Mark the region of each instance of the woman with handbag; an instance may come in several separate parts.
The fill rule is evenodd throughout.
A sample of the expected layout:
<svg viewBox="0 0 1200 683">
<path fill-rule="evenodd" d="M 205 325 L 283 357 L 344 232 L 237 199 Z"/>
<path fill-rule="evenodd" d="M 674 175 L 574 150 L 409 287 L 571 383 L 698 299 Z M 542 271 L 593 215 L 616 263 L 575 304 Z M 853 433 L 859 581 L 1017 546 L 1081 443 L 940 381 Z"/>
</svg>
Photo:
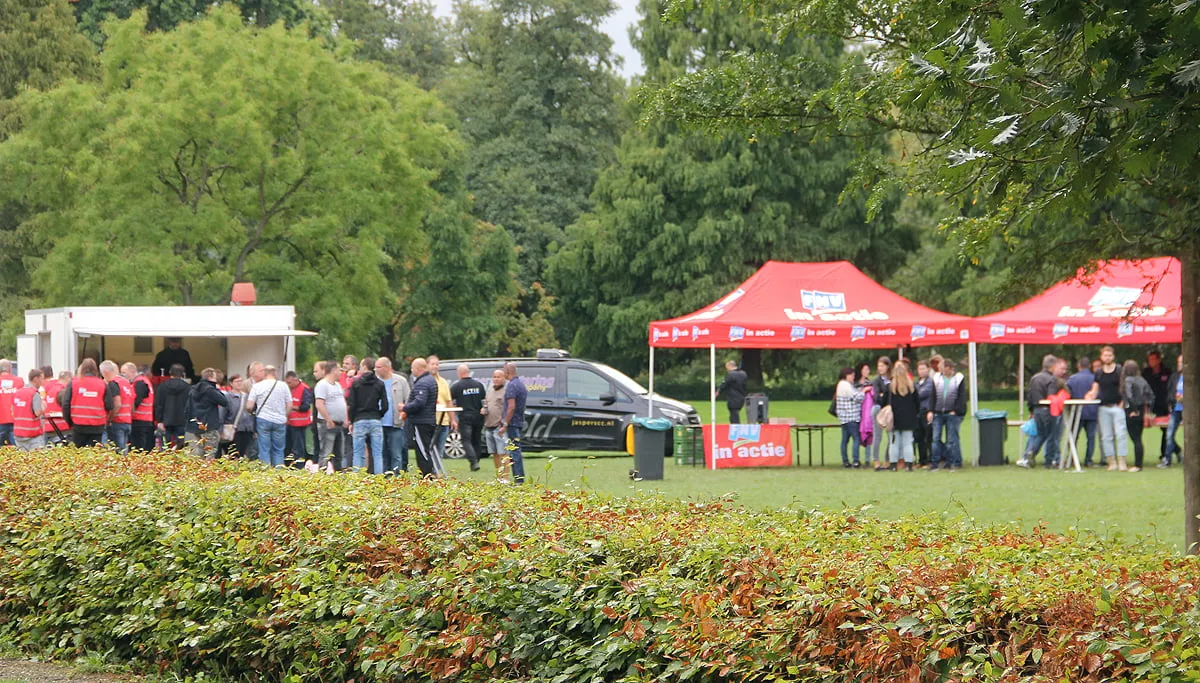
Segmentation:
<svg viewBox="0 0 1200 683">
<path fill-rule="evenodd" d="M 841 426 L 841 455 L 844 468 L 860 468 L 860 424 L 864 393 L 855 383 L 856 373 L 853 368 L 847 367 L 841 370 L 835 390 L 834 400 L 836 416 Z M 847 445 L 853 442 L 853 462 L 849 457 Z"/>
</svg>

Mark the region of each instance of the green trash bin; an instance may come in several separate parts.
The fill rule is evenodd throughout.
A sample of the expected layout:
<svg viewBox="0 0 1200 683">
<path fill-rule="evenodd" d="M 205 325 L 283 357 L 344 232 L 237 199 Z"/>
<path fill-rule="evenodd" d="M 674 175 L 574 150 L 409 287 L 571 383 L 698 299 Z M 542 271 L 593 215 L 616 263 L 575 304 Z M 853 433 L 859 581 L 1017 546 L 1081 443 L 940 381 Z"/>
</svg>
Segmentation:
<svg viewBox="0 0 1200 683">
<path fill-rule="evenodd" d="M 673 451 L 677 465 L 698 465 L 702 457 L 702 442 L 701 431 L 699 427 L 686 425 L 678 425 L 674 427 L 673 438 Z"/>
<path fill-rule="evenodd" d="M 979 425 L 979 450 L 980 456 L 979 465 L 984 466 L 1005 465 L 1006 461 L 1004 450 L 1005 443 L 1007 436 L 1007 412 L 983 409 L 977 411 L 975 415 Z"/>
<path fill-rule="evenodd" d="M 671 431 L 672 425 L 669 420 L 662 418 L 633 418 L 634 434 L 634 467 L 641 480 L 662 480 L 666 453 L 666 440 Z"/>
</svg>

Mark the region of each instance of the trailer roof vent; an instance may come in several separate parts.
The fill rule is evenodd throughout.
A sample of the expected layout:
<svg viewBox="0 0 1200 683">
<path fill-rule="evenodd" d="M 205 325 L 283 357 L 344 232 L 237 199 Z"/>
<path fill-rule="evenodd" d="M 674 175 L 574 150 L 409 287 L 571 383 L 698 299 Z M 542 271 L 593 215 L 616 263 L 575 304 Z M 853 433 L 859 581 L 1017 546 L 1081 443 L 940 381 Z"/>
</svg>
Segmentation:
<svg viewBox="0 0 1200 683">
<path fill-rule="evenodd" d="M 240 282 L 233 285 L 231 300 L 231 305 L 238 306 L 245 306 L 254 305 L 256 301 L 256 291 L 253 283 L 247 282 Z"/>
</svg>

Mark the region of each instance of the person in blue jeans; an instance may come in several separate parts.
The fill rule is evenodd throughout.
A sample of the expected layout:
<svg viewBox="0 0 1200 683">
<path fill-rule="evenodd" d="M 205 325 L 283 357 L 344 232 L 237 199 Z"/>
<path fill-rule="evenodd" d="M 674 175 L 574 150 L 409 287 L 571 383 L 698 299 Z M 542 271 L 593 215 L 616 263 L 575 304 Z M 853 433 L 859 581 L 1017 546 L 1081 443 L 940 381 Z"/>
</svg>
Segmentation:
<svg viewBox="0 0 1200 683">
<path fill-rule="evenodd" d="M 962 466 L 960 439 L 959 435 L 962 420 L 966 413 L 966 404 L 967 392 L 963 384 L 963 374 L 955 372 L 956 365 L 953 360 L 947 358 L 942 360 L 940 368 L 941 374 L 935 377 L 934 388 L 934 409 L 929 418 L 933 431 L 933 449 L 931 471 L 939 469 L 956 470 Z"/>
<path fill-rule="evenodd" d="M 364 358 L 361 367 L 365 369 L 358 375 L 351 386 L 347 403 L 348 417 L 351 423 L 351 433 L 353 441 L 353 468 L 361 470 L 367 466 L 365 451 L 369 440 L 371 451 L 371 473 L 383 474 L 385 470 L 382 418 L 388 409 L 388 400 L 384 383 L 377 376 L 373 369 L 375 365 L 375 358 Z"/>
<path fill-rule="evenodd" d="M 1170 410 L 1163 457 L 1157 467 L 1166 468 L 1170 466 L 1173 458 L 1176 453 L 1180 454 L 1179 460 L 1182 461 L 1182 453 L 1176 440 L 1176 436 L 1182 423 L 1183 411 L 1183 357 L 1181 353 L 1177 360 L 1176 370 L 1167 387 Z"/>
<path fill-rule="evenodd" d="M 275 367 L 256 362 L 250 365 L 250 373 L 254 383 L 246 400 L 246 410 L 254 414 L 258 438 L 259 458 L 263 463 L 273 467 L 284 467 L 287 430 L 287 414 L 291 406 L 291 397 L 287 386 L 276 377 L 277 371 Z"/>
<path fill-rule="evenodd" d="M 523 465 L 523 454 L 521 448 L 521 435 L 525 425 L 525 408 L 528 391 L 519 377 L 515 363 L 507 362 L 503 368 L 508 381 L 505 391 L 505 416 L 500 426 L 506 435 L 506 452 L 510 461 L 514 484 L 523 484 L 525 480 L 525 473 Z"/>
<path fill-rule="evenodd" d="M 1080 419 L 1080 429 L 1086 436 L 1086 446 L 1083 467 L 1092 467 L 1097 440 L 1098 416 L 1098 405 L 1086 405 L 1081 408 Z M 1086 356 L 1079 359 L 1077 365 L 1078 371 L 1067 379 L 1066 386 L 1070 394 L 1071 399 L 1084 399 L 1095 382 L 1095 376 L 1091 370 L 1091 360 Z"/>
<path fill-rule="evenodd" d="M 860 458 L 860 426 L 864 393 L 861 389 L 855 386 L 856 373 L 854 368 L 846 367 L 841 370 L 835 390 L 834 411 L 841 426 L 841 455 L 844 468 L 861 467 Z M 847 446 L 853 443 L 853 461 L 851 461 Z"/>
</svg>

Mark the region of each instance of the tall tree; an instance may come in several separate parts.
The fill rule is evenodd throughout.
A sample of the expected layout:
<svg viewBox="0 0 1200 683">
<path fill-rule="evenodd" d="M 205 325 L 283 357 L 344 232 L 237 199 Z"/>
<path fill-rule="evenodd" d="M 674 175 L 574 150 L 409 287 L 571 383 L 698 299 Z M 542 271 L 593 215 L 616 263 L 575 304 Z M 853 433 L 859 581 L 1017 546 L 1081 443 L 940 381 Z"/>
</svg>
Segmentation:
<svg viewBox="0 0 1200 683">
<path fill-rule="evenodd" d="M 543 261 L 564 239 L 564 229 L 588 208 L 588 198 L 599 171 L 610 159 L 619 134 L 617 102 L 622 86 L 612 67 L 611 40 L 600 29 L 600 21 L 614 9 L 611 0 L 491 0 L 485 4 L 460 4 L 458 19 L 459 63 L 438 91 L 459 114 L 461 132 L 469 143 L 467 185 L 475 200 L 475 213 L 481 219 L 507 228 L 520 248 L 519 279 L 526 288 L 542 276 Z"/>
<path fill-rule="evenodd" d="M 358 46 L 355 54 L 358 58 L 378 63 L 393 74 L 415 76 L 424 88 L 431 88 L 437 84 L 454 60 L 454 53 L 450 41 L 451 28 L 448 21 L 437 16 L 433 4 L 424 0 L 331 0 L 321 4 L 328 12 L 338 38 L 354 41 Z"/>
<path fill-rule="evenodd" d="M 434 97 L 369 65 L 340 59 L 317 42 L 279 25 L 266 29 L 245 26 L 236 9 L 219 8 L 204 20 L 185 24 L 168 33 L 144 33 L 145 12 L 112 26 L 102 57 L 101 83 L 69 82 L 47 93 L 28 92 L 18 100 L 24 129 L 0 145 L 0 194 L 25 203 L 33 210 L 23 225 L 51 247 L 32 277 L 44 304 L 216 304 L 226 301 L 234 281 L 255 280 L 262 301 L 296 304 L 300 321 L 344 339 L 370 335 L 387 324 L 393 305 L 386 280 L 384 244 L 421 244 L 420 220 L 439 198 L 429 185 L 457 152 L 457 142 L 441 122 L 443 113 Z"/>
<path fill-rule="evenodd" d="M 922 148 L 902 169 L 878 168 L 879 188 L 902 182 L 941 195 L 955 212 L 945 220 L 970 258 L 998 237 L 1011 248 L 1015 274 L 1026 266 L 1055 262 L 1066 272 L 1102 258 L 1173 254 L 1182 258 L 1185 375 L 1185 520 L 1189 549 L 1200 550 L 1200 347 L 1196 336 L 1200 305 L 1200 232 L 1194 224 L 1200 205 L 1200 3 L 1195 0 L 1100 0 L 1084 3 L 1008 0 L 799 1 L 749 0 L 742 9 L 762 15 L 775 33 L 829 31 L 856 41 L 866 56 L 863 68 L 846 70 L 826 88 L 787 92 L 764 92 L 740 101 L 728 77 L 736 72 L 770 80 L 792 69 L 789 65 L 765 64 L 746 54 L 705 73 L 683 76 L 655 96 L 657 112 L 665 116 L 710 117 L 732 126 L 751 118 L 778 125 L 859 125 L 863 120 L 921 136 Z M 691 3 L 679 1 L 675 12 L 683 14 Z"/>
<path fill-rule="evenodd" d="M 140 9 L 146 12 L 145 29 L 152 31 L 163 31 L 170 30 L 182 23 L 202 18 L 210 9 L 219 4 L 237 7 L 245 21 L 264 28 L 282 20 L 289 27 L 306 22 L 314 23 L 323 29 L 326 22 L 325 16 L 317 3 L 312 0 L 233 0 L 217 3 L 212 0 L 172 0 L 168 2 L 152 0 L 77 0 L 74 4 L 80 30 L 97 45 L 103 44 L 105 37 L 103 23 L 111 19 L 127 19 Z"/>
<path fill-rule="evenodd" d="M 67 78 L 90 79 L 95 77 L 97 69 L 95 48 L 76 29 L 76 21 L 67 0 L 9 0 L 0 4 L 0 141 L 12 134 L 20 123 L 13 114 L 12 98 L 25 89 L 46 90 Z M 9 355 L 13 350 L 15 335 L 23 331 L 23 318 L 20 314 L 29 301 L 30 282 L 25 264 L 26 257 L 40 253 L 41 246 L 34 235 L 20 227 L 27 208 L 20 202 L 0 201 L 0 272 L 4 273 L 0 283 L 0 355 Z"/>
<path fill-rule="evenodd" d="M 569 229 L 570 242 L 550 260 L 550 283 L 562 306 L 562 323 L 572 336 L 576 352 L 605 358 L 628 371 L 637 372 L 646 357 L 646 328 L 650 320 L 686 313 L 719 298 L 769 259 L 815 260 L 848 258 L 882 277 L 898 267 L 916 242 L 911 230 L 896 228 L 884 211 L 879 221 L 866 223 L 863 192 L 842 192 L 858 161 L 854 145 L 820 138 L 802 130 L 761 135 L 735 133 L 714 137 L 667 122 L 653 121 L 624 135 L 615 164 L 603 172 L 593 195 L 594 209 Z M 830 81 L 843 59 L 840 41 L 793 36 L 780 42 L 765 35 L 751 17 L 705 7 L 688 12 L 680 23 L 664 23 L 659 16 L 664 6 L 654 0 L 644 0 L 635 43 L 646 66 L 646 83 L 663 83 L 718 61 L 729 49 L 745 49 L 809 61 L 814 67 L 798 78 L 810 87 Z M 887 152 L 877 139 L 875 154 Z M 747 355 L 753 371 L 757 356 Z"/>
</svg>

